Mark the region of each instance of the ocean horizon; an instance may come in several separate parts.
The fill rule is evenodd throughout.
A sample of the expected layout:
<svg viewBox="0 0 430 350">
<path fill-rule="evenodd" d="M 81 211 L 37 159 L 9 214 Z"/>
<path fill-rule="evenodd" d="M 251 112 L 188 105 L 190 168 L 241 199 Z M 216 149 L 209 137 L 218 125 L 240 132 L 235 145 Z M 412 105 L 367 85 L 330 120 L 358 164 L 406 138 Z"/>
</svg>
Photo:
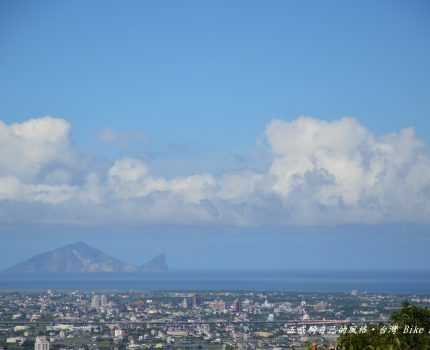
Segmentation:
<svg viewBox="0 0 430 350">
<path fill-rule="evenodd" d="M 430 271 L 423 270 L 407 271 L 329 271 L 307 270 L 297 271 L 287 270 L 281 271 L 257 270 L 173 270 L 168 272 L 156 273 L 149 272 L 135 273 L 55 273 L 33 274 L 18 274 L 0 273 L 0 291 L 56 289 L 60 290 L 95 290 L 118 291 L 132 290 L 141 291 L 147 290 L 210 291 L 233 291 L 244 290 L 324 293 L 325 292 L 349 292 L 353 290 L 371 293 L 416 294 L 430 294 Z"/>
</svg>

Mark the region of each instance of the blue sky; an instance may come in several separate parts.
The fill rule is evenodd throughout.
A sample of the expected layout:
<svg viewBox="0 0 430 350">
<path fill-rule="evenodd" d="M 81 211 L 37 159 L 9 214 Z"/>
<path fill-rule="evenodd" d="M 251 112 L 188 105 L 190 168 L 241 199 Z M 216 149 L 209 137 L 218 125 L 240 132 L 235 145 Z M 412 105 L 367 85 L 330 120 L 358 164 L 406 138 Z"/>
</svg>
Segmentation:
<svg viewBox="0 0 430 350">
<path fill-rule="evenodd" d="M 150 235 L 122 229 L 121 223 L 139 212 L 140 208 L 150 210 L 157 225 L 164 222 L 177 228 L 186 251 L 197 247 L 208 254 L 195 237 L 196 231 L 233 247 L 236 238 L 214 233 L 220 225 L 243 235 L 244 245 L 259 245 L 255 232 L 264 230 L 267 247 L 276 246 L 281 230 L 276 225 L 286 209 L 293 225 L 304 231 L 303 223 L 314 223 L 319 227 L 328 224 L 339 234 L 351 235 L 334 247 L 370 246 L 376 229 L 344 229 L 336 225 L 347 225 L 371 224 L 393 233 L 381 261 L 392 261 L 392 254 L 401 248 L 410 230 L 411 247 L 422 247 L 422 232 L 427 230 L 426 208 L 429 179 L 415 174 L 425 173 L 430 139 L 429 36 L 430 5 L 425 1 L 344 1 L 203 2 L 199 1 L 168 2 L 50 1 L 39 2 L 1 1 L 0 6 L 0 119 L 8 126 L 48 115 L 63 121 L 55 124 L 59 139 L 58 143 L 38 143 L 30 147 L 44 155 L 15 167 L 8 158 L 0 163 L 0 176 L 7 177 L 6 190 L 19 185 L 18 195 L 0 191 L 0 217 L 14 218 L 0 239 L 16 245 L 40 231 L 55 231 L 52 226 L 27 228 L 41 216 L 44 224 L 53 216 L 59 217 L 65 234 L 61 239 L 50 234 L 41 246 L 73 241 L 93 231 L 103 232 L 104 209 L 90 214 L 99 219 L 82 229 L 68 223 L 84 218 L 75 199 L 85 193 L 113 192 L 105 196 L 122 197 L 112 212 L 133 205 L 113 230 L 129 232 L 110 237 L 116 241 L 151 243 Z M 392 189 L 403 186 L 390 176 L 378 189 L 378 199 L 368 197 L 368 182 L 349 182 L 362 174 L 342 163 L 351 153 L 343 154 L 333 161 L 322 157 L 318 167 L 310 169 L 300 159 L 312 158 L 328 145 L 315 145 L 315 154 L 296 152 L 293 172 L 289 160 L 295 144 L 307 145 L 305 140 L 282 143 L 295 137 L 292 130 L 309 130 L 319 128 L 324 141 L 344 132 L 340 147 L 366 148 L 359 156 L 370 154 L 378 169 L 380 148 L 409 149 L 402 159 L 404 170 L 411 173 L 405 192 L 417 195 L 405 198 L 401 193 L 391 196 Z M 229 196 L 230 186 L 221 194 L 202 195 L 202 187 L 223 187 L 225 174 L 238 174 L 261 192 L 244 203 L 243 193 L 233 198 Z M 179 202 L 165 214 L 177 218 L 171 222 L 156 209 L 172 203 L 172 198 L 157 198 L 159 192 L 186 197 L 186 213 Z M 4 141 L 6 153 L 28 159 L 14 135 Z M 306 199 L 324 184 L 330 187 L 330 196 L 341 196 L 342 205 L 334 204 L 325 187 L 310 210 Z M 169 236 L 154 250 L 166 248 L 180 267 L 182 261 L 173 250 L 175 240 Z M 274 260 L 266 249 L 267 267 L 282 268 L 288 261 L 279 256 Z M 424 251 L 419 251 L 409 266 L 419 268 L 426 260 Z M 391 165 L 382 172 L 392 174 L 398 159 L 392 156 L 380 162 Z M 293 189 L 291 182 L 299 174 L 307 186 Z M 327 245 L 327 234 L 316 235 L 315 247 Z M 265 173 L 279 179 L 269 191 Z M 243 221 L 261 214 L 256 225 L 242 225 Z M 366 134 L 352 146 L 344 141 L 356 135 Z M 317 266 L 324 257 L 323 253 L 311 259 L 310 267 Z M 207 218 L 214 212 L 226 220 L 219 223 Z M 181 218 L 192 226 L 189 234 L 183 232 Z M 132 188 L 126 170 L 139 178 Z M 367 210 L 374 204 L 380 217 L 373 217 Z M 402 134 L 401 129 L 414 127 L 415 135 Z M 395 201 L 403 197 L 411 213 Z M 342 258 L 327 262 L 327 267 L 338 266 Z M 409 230 L 395 228 L 395 217 Z M 44 204 L 34 203 L 33 197 L 43 195 Z M 41 127 L 49 131 L 52 120 L 45 120 Z M 148 223 L 144 221 L 135 224 L 144 232 Z M 130 192 L 142 191 L 138 198 L 130 198 Z M 405 260 L 391 265 L 404 268 Z M 252 257 L 244 253 L 245 260 L 251 265 Z M 227 249 L 233 260 L 237 250 Z M 336 222 L 335 217 L 345 217 L 345 222 Z M 302 114 L 313 118 L 298 121 Z M 103 244 L 103 240 L 92 238 L 93 243 Z M 61 150 L 53 156 L 50 147 Z M 335 188 L 328 184 L 333 182 L 341 184 Z M 21 193 L 33 193 L 29 199 Z M 290 239 L 287 232 L 281 241 Z M 377 259 L 370 265 L 377 268 Z M 341 121 L 347 116 L 355 119 Z"/>
<path fill-rule="evenodd" d="M 142 129 L 160 149 L 167 144 L 187 144 L 210 151 L 226 151 L 247 152 L 270 119 L 276 117 L 291 119 L 303 114 L 330 120 L 351 114 L 375 132 L 388 132 L 414 125 L 421 137 L 430 140 L 428 92 L 429 18 L 430 7 L 426 1 L 380 1 L 342 2 L 274 1 L 269 4 L 249 1 L 220 2 L 216 5 L 198 1 L 168 2 L 161 6 L 155 2 L 128 1 L 125 5 L 107 1 L 84 2 L 49 1 L 28 4 L 25 0 L 1 3 L 2 22 L 0 34 L 2 89 L 3 102 L 1 108 L 2 119 L 9 122 L 47 114 L 66 118 L 74 124 L 73 137 L 78 145 L 94 147 L 94 134 L 106 127 L 122 130 Z"/>
</svg>

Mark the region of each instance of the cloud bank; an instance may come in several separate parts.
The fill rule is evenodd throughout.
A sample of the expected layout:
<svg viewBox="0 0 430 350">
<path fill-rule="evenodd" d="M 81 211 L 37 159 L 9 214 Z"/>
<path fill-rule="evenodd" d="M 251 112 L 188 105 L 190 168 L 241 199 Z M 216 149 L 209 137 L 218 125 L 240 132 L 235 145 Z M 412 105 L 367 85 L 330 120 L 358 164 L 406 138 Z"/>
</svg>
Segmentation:
<svg viewBox="0 0 430 350">
<path fill-rule="evenodd" d="M 416 136 L 413 129 L 404 129 L 392 134 L 375 135 L 352 117 L 329 122 L 309 117 L 300 117 L 292 121 L 272 120 L 265 129 L 265 142 L 270 150 L 271 163 L 263 172 L 245 170 L 218 175 L 203 173 L 180 177 L 155 176 L 146 162 L 136 158 L 123 158 L 115 160 L 105 168 L 88 165 L 84 156 L 77 153 L 70 141 L 71 126 L 66 120 L 50 117 L 42 117 L 8 125 L 0 121 L 0 221 L 21 223 L 42 222 L 89 224 L 111 224 L 130 223 L 138 225 L 152 224 L 219 225 L 259 226 L 362 224 L 401 222 L 428 223 L 430 219 L 430 153 L 427 145 Z"/>
</svg>

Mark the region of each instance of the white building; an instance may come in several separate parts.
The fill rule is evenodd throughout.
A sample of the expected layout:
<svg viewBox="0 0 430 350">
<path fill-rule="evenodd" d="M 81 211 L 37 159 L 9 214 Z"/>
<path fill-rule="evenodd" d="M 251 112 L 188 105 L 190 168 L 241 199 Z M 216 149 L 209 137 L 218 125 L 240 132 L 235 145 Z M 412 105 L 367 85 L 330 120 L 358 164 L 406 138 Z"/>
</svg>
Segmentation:
<svg viewBox="0 0 430 350">
<path fill-rule="evenodd" d="M 122 338 L 123 336 L 123 331 L 121 329 L 117 328 L 114 331 L 114 337 L 117 338 Z"/>
<path fill-rule="evenodd" d="M 96 309 L 98 309 L 106 307 L 108 304 L 108 300 L 106 296 L 107 295 L 93 295 L 91 299 L 91 308 Z"/>
<path fill-rule="evenodd" d="M 22 345 L 24 343 L 25 339 L 24 337 L 10 337 L 6 339 L 6 343 L 11 344 L 15 344 Z"/>
<path fill-rule="evenodd" d="M 93 295 L 91 299 L 91 308 L 96 309 L 98 309 L 99 308 L 101 303 L 100 296 L 98 295 Z"/>
<path fill-rule="evenodd" d="M 42 337 L 36 337 L 35 344 L 34 350 L 49 350 L 49 342 L 46 337 Z"/>
</svg>

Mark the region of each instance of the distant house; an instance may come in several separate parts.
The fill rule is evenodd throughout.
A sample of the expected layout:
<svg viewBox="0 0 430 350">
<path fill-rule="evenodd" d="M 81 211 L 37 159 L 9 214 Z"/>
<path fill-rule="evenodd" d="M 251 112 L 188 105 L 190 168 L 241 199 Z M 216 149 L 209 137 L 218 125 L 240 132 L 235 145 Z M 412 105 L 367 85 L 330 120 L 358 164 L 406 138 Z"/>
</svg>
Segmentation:
<svg viewBox="0 0 430 350">
<path fill-rule="evenodd" d="M 36 337 L 35 343 L 34 350 L 49 350 L 49 342 L 46 337 L 42 336 L 38 336 L 40 337 Z"/>
<path fill-rule="evenodd" d="M 24 337 L 10 337 L 6 339 L 6 343 L 11 344 L 15 344 L 22 345 L 24 343 L 25 339 Z M 49 350 L 48 348 L 47 350 Z"/>
</svg>

